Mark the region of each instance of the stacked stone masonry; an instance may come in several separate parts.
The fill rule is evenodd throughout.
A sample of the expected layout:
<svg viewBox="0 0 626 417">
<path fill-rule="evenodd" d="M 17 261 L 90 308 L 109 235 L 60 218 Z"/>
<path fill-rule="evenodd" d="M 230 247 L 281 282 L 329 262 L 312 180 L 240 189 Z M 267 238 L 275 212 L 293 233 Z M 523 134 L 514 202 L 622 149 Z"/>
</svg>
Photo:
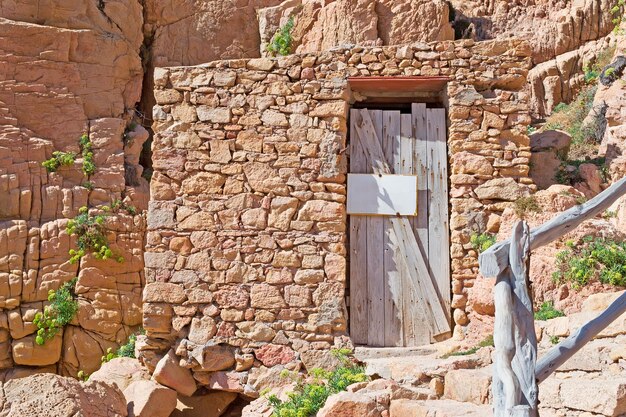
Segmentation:
<svg viewBox="0 0 626 417">
<path fill-rule="evenodd" d="M 154 169 L 147 223 L 143 323 L 147 337 L 141 341 L 141 357 L 152 369 L 171 347 L 178 356 L 182 367 L 191 369 L 197 382 L 210 388 L 255 394 L 263 383 L 265 388 L 280 369 L 317 366 L 328 358 L 328 349 L 349 345 L 347 316 L 348 220 L 346 213 L 347 126 L 350 104 L 364 96 L 351 93 L 348 76 L 448 76 L 450 80 L 443 95 L 447 109 L 450 180 L 453 309 L 456 335 L 461 338 L 466 321 L 467 290 L 477 276 L 477 255 L 469 242 L 472 233 L 498 229 L 500 213 L 512 202 L 535 189 L 528 175 L 530 154 L 527 126 L 530 122 L 527 93 L 523 92 L 530 63 L 531 50 L 526 42 L 511 40 L 478 42 L 463 40 L 395 47 L 343 47 L 322 53 L 244 60 L 220 61 L 193 67 L 156 68 L 153 158 Z"/>
</svg>

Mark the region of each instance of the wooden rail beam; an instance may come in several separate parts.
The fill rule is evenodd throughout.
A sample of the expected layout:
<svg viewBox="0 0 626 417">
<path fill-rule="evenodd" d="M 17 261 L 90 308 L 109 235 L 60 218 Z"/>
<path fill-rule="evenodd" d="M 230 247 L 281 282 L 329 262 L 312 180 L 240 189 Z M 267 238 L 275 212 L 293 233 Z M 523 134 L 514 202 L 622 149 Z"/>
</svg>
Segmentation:
<svg viewBox="0 0 626 417">
<path fill-rule="evenodd" d="M 562 341 L 554 347 L 544 356 L 538 361 L 535 372 L 538 384 L 543 381 L 584 346 L 626 311 L 626 292 L 620 296 L 603 312 L 598 316 L 582 326 L 574 333 Z"/>
<path fill-rule="evenodd" d="M 545 245 L 569 232 L 587 219 L 592 218 L 608 209 L 616 200 L 626 193 L 626 176 L 586 203 L 571 208 L 531 231 L 530 240 L 530 247 L 531 251 Z M 479 256 L 480 273 L 485 277 L 496 277 L 509 266 L 509 252 L 510 240 L 506 240 L 493 246 Z"/>
</svg>

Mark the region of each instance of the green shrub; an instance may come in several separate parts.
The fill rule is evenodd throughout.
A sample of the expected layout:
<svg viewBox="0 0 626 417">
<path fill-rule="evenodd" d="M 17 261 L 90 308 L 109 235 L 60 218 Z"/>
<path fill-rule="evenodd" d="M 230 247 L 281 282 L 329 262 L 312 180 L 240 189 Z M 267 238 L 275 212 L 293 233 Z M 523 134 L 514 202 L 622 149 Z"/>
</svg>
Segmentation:
<svg viewBox="0 0 626 417">
<path fill-rule="evenodd" d="M 106 363 L 115 358 L 122 357 L 135 358 L 135 346 L 138 333 L 139 335 L 144 333 L 143 329 L 140 329 L 139 332 L 131 334 L 128 339 L 126 343 L 122 345 L 115 351 L 111 348 L 107 349 L 106 355 L 102 356 L 101 359 L 102 364 Z"/>
<path fill-rule="evenodd" d="M 586 66 L 583 68 L 584 74 L 584 78 L 585 82 L 589 84 L 597 81 L 598 77 L 599 77 L 600 73 L 597 69 L 594 68 L 590 68 Z"/>
<path fill-rule="evenodd" d="M 541 211 L 540 207 L 537 202 L 536 198 L 533 196 L 524 197 L 520 198 L 514 202 L 514 210 L 517 216 L 523 219 L 527 213 L 532 212 L 539 212 Z"/>
<path fill-rule="evenodd" d="M 272 38 L 266 49 L 269 54 L 273 56 L 280 55 L 284 56 L 291 53 L 291 46 L 293 39 L 291 33 L 294 26 L 294 21 L 293 17 L 290 17 L 286 24 L 278 29 Z"/>
<path fill-rule="evenodd" d="M 553 279 L 558 282 L 571 282 L 575 288 L 580 288 L 596 278 L 602 283 L 620 286 L 626 286 L 626 242 L 616 242 L 612 240 L 603 238 L 596 238 L 592 236 L 585 236 L 578 242 L 570 241 L 566 242 L 567 249 L 557 253 L 556 262 L 557 271 L 553 273 Z"/>
<path fill-rule="evenodd" d="M 50 290 L 48 296 L 49 305 L 44 307 L 43 313 L 37 313 L 33 321 L 37 328 L 37 334 L 35 341 L 38 345 L 42 345 L 47 341 L 55 337 L 62 328 L 72 320 L 78 310 L 78 303 L 75 298 L 75 294 L 74 289 L 78 278 L 76 278 L 64 284 L 58 291 Z"/>
<path fill-rule="evenodd" d="M 132 145 L 134 140 L 132 136 L 130 134 L 137 128 L 137 124 L 134 120 L 130 122 L 130 123 L 126 128 L 123 135 L 123 142 L 126 147 L 130 146 Z"/>
<path fill-rule="evenodd" d="M 68 222 L 66 230 L 68 234 L 77 236 L 77 250 L 73 249 L 69 250 L 70 259 L 70 263 L 76 263 L 89 252 L 93 253 L 96 259 L 106 260 L 115 256 L 109 246 L 104 225 L 107 214 L 100 214 L 94 215 L 90 214 L 87 207 L 81 207 L 77 216 Z M 100 208 L 105 211 L 111 211 L 107 205 Z M 121 263 L 125 259 L 120 256 L 115 259 Z"/>
<path fill-rule="evenodd" d="M 493 335 L 489 335 L 476 346 L 464 351 L 458 351 L 446 354 L 441 357 L 444 359 L 449 357 L 464 356 L 471 355 L 476 353 L 480 348 L 485 347 L 494 346 L 494 342 Z"/>
<path fill-rule="evenodd" d="M 599 170 L 601 180 L 606 183 L 609 179 L 609 170 L 606 164 L 606 157 L 597 157 L 589 159 L 589 158 L 574 160 L 563 161 L 555 175 L 555 179 L 559 184 L 570 185 L 574 185 L 579 182 L 584 181 L 580 174 L 580 165 L 587 163 L 593 164 L 597 166 Z M 567 168 L 568 166 L 576 168 L 568 172 Z"/>
<path fill-rule="evenodd" d="M 549 339 L 552 344 L 555 345 L 559 343 L 559 337 L 557 336 L 550 336 L 550 339 Z"/>
<path fill-rule="evenodd" d="M 82 169 L 84 174 L 89 177 L 95 173 L 96 168 L 92 146 L 92 144 L 87 134 L 83 134 L 80 139 L 79 142 L 81 148 L 81 152 L 83 159 L 83 165 Z"/>
<path fill-rule="evenodd" d="M 545 301 L 540 307 L 534 314 L 534 319 L 543 321 L 555 318 L 564 316 L 563 312 L 555 309 L 553 303 L 550 301 Z"/>
<path fill-rule="evenodd" d="M 365 381 L 369 378 L 365 375 L 363 367 L 357 365 L 342 351 L 332 352 L 340 359 L 341 365 L 333 371 L 326 371 L 318 368 L 311 370 L 308 380 L 296 379 L 296 386 L 294 391 L 288 394 L 288 400 L 282 401 L 274 395 L 270 395 L 268 399 L 274 410 L 271 417 L 313 417 L 323 407 L 329 396 L 345 390 L 351 384 Z"/>
<path fill-rule="evenodd" d="M 484 252 L 496 243 L 496 235 L 486 232 L 481 234 L 473 234 L 470 238 L 470 242 L 474 248 L 480 253 Z"/>
<path fill-rule="evenodd" d="M 111 205 L 111 209 L 116 212 L 122 211 L 126 211 L 127 213 L 131 215 L 135 215 L 137 214 L 137 210 L 134 206 L 130 205 L 125 202 L 121 200 L 118 199 L 113 201 Z"/>
<path fill-rule="evenodd" d="M 90 191 L 94 189 L 94 185 L 93 182 L 89 181 L 86 181 L 81 185 Z"/>
<path fill-rule="evenodd" d="M 43 162 L 41 166 L 45 167 L 48 172 L 53 172 L 57 171 L 59 167 L 64 166 L 70 166 L 74 164 L 76 158 L 76 154 L 72 152 L 68 152 L 54 151 L 51 158 Z"/>
<path fill-rule="evenodd" d="M 623 20 L 623 9 L 626 4 L 626 0 L 617 0 L 613 6 L 610 11 L 613 17 L 612 22 L 615 25 L 613 30 L 615 34 L 620 34 L 620 26 Z"/>
</svg>

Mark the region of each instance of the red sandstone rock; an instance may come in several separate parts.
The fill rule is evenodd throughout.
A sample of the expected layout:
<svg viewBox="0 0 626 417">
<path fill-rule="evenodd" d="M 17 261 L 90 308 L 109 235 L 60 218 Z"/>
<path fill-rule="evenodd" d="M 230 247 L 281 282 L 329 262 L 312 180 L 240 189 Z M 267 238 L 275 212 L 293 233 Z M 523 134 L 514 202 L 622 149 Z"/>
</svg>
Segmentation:
<svg viewBox="0 0 626 417">
<path fill-rule="evenodd" d="M 179 365 L 179 361 L 174 351 L 170 350 L 157 364 L 153 374 L 153 379 L 157 382 L 173 389 L 182 395 L 187 396 L 191 396 L 196 390 L 196 384 L 189 370 L 184 368 Z"/>
<path fill-rule="evenodd" d="M 280 364 L 286 364 L 295 360 L 295 352 L 287 346 L 271 344 L 267 344 L 260 348 L 255 350 L 255 356 L 264 366 L 271 367 Z"/>
<path fill-rule="evenodd" d="M 175 391 L 152 381 L 141 380 L 131 383 L 124 391 L 124 396 L 128 404 L 128 417 L 168 417 L 172 413 L 176 406 L 177 399 Z"/>
<path fill-rule="evenodd" d="M 80 383 L 74 379 L 51 374 L 39 374 L 11 380 L 3 384 L 3 412 L 12 416 L 49 416 L 54 417 L 77 416 L 110 417 L 127 417 L 126 401 L 120 390 L 113 385 L 97 381 Z"/>
<path fill-rule="evenodd" d="M 122 392 L 132 383 L 139 380 L 146 380 L 150 379 L 150 374 L 146 368 L 136 359 L 132 358 L 121 357 L 115 358 L 103 364 L 100 369 L 89 376 L 89 381 L 100 381 L 116 385 Z"/>
</svg>

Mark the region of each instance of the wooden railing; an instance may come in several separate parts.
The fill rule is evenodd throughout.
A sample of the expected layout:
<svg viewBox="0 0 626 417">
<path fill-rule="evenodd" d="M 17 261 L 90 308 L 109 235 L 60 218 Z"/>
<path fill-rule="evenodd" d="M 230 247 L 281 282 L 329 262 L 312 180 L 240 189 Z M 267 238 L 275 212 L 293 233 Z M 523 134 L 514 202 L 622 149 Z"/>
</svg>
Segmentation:
<svg viewBox="0 0 626 417">
<path fill-rule="evenodd" d="M 586 203 L 573 207 L 531 231 L 524 220 L 514 225 L 512 239 L 496 244 L 480 255 L 479 260 L 481 274 L 486 277 L 497 277 L 494 293 L 495 309 L 494 342 L 495 348 L 493 386 L 494 417 L 538 417 L 538 385 L 593 338 L 626 311 L 626 292 L 596 318 L 582 326 L 574 333 L 559 343 L 537 362 L 537 343 L 534 324 L 533 305 L 529 292 L 528 264 L 531 251 L 558 239 L 586 220 L 604 212 L 620 197 L 626 193 L 626 178 L 623 178 Z"/>
</svg>

